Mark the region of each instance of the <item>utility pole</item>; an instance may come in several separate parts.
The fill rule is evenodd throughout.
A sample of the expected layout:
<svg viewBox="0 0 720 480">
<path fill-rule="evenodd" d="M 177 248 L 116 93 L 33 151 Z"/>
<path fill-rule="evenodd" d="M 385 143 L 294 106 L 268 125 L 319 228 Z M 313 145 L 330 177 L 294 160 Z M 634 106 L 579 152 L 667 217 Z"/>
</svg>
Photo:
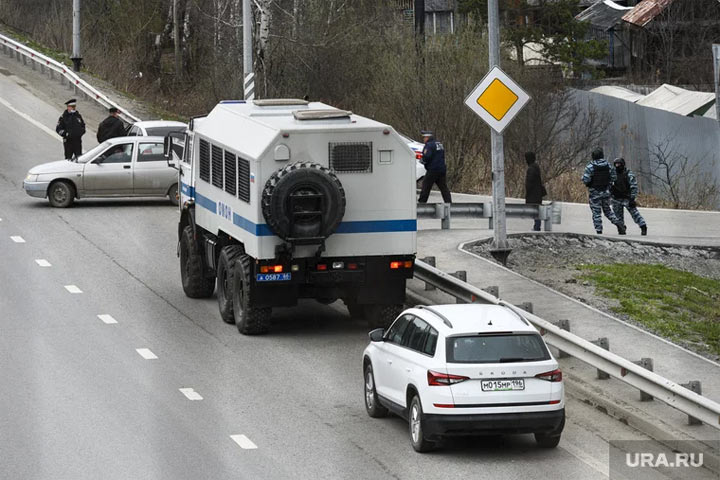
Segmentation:
<svg viewBox="0 0 720 480">
<path fill-rule="evenodd" d="M 246 101 L 250 101 L 254 99 L 255 93 L 252 51 L 252 35 L 253 31 L 252 27 L 253 19 L 252 21 L 251 0 L 243 0 L 243 56 L 244 78 L 244 97 Z"/>
<path fill-rule="evenodd" d="M 492 194 L 493 216 L 494 225 L 493 230 L 494 236 L 491 248 L 491 253 L 495 259 L 505 264 L 511 251 L 508 245 L 506 231 L 505 196 L 504 169 L 504 154 L 503 135 L 491 128 L 492 172 Z M 500 29 L 498 0 L 488 0 L 489 63 L 490 70 L 495 66 L 500 67 Z"/>
<path fill-rule="evenodd" d="M 716 98 L 716 105 L 715 103 L 717 121 L 720 122 L 720 44 L 713 44 L 712 48 L 713 52 L 714 73 L 714 77 Z"/>
<path fill-rule="evenodd" d="M 71 59 L 73 62 L 73 68 L 75 72 L 79 72 L 80 70 L 82 60 L 81 49 L 81 36 L 80 32 L 81 20 L 80 14 L 81 6 L 81 0 L 73 0 L 73 47 Z"/>
<path fill-rule="evenodd" d="M 176 80 L 179 80 L 181 78 L 182 68 L 182 63 L 180 45 L 180 32 L 179 23 L 178 0 L 173 0 L 173 34 L 174 44 L 175 66 Z"/>
</svg>

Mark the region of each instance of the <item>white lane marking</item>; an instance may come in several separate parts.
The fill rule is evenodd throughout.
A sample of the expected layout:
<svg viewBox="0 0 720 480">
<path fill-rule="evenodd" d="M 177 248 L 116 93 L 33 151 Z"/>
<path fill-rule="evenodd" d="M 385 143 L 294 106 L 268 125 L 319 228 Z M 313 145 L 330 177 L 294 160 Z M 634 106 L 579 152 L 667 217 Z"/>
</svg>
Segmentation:
<svg viewBox="0 0 720 480">
<path fill-rule="evenodd" d="M 35 261 L 39 266 L 44 267 L 51 267 L 51 265 L 47 260 L 43 259 L 36 259 Z"/>
<path fill-rule="evenodd" d="M 78 294 L 82 293 L 82 290 L 81 289 L 74 285 L 66 285 L 64 288 L 69 292 L 73 294 Z"/>
<path fill-rule="evenodd" d="M 26 243 L 24 239 L 20 236 L 11 236 L 10 238 L 16 243 Z"/>
<path fill-rule="evenodd" d="M 119 323 L 110 315 L 108 314 L 101 314 L 96 316 L 106 324 L 115 324 Z"/>
<path fill-rule="evenodd" d="M 23 112 L 15 108 L 8 102 L 4 99 L 0 97 L 0 103 L 17 114 L 18 115 L 44 132 L 56 140 L 62 143 L 62 138 L 54 131 L 31 117 Z"/>
<path fill-rule="evenodd" d="M 237 443 L 242 449 L 256 449 L 258 448 L 249 438 L 241 434 L 236 435 L 230 435 L 231 439 Z"/>
<path fill-rule="evenodd" d="M 190 400 L 194 401 L 203 400 L 203 397 L 199 394 L 192 388 L 179 388 L 180 392 L 184 395 Z"/>
<path fill-rule="evenodd" d="M 158 358 L 150 349 L 144 348 L 138 348 L 140 349 L 136 349 L 137 353 L 147 360 L 157 359 Z"/>
</svg>

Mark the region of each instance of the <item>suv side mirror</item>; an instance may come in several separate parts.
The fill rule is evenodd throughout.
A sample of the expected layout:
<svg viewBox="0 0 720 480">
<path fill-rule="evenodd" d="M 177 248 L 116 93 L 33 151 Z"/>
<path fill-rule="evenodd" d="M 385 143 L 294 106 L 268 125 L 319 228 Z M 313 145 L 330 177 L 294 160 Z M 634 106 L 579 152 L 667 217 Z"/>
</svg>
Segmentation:
<svg viewBox="0 0 720 480">
<path fill-rule="evenodd" d="M 384 341 L 383 336 L 384 338 L 385 329 L 383 328 L 378 328 L 369 332 L 369 337 L 372 343 L 373 342 L 379 342 Z"/>
</svg>

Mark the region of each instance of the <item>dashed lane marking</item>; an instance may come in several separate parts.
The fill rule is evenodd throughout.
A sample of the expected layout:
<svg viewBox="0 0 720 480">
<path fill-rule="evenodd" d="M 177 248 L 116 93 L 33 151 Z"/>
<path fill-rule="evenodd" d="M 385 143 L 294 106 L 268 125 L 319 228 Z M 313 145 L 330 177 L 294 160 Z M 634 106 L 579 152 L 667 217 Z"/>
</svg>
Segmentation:
<svg viewBox="0 0 720 480">
<path fill-rule="evenodd" d="M 231 439 L 237 443 L 242 449 L 258 449 L 257 445 L 252 442 L 249 438 L 241 434 L 235 435 L 230 435 Z"/>
<path fill-rule="evenodd" d="M 115 324 L 119 323 L 110 315 L 108 314 L 101 314 L 96 316 L 106 324 Z"/>
<path fill-rule="evenodd" d="M 64 288 L 69 292 L 73 294 L 78 294 L 83 293 L 81 289 L 74 285 L 66 285 Z"/>
<path fill-rule="evenodd" d="M 24 239 L 20 236 L 11 236 L 10 238 L 16 243 L 26 243 Z"/>
<path fill-rule="evenodd" d="M 145 359 L 147 360 L 158 359 L 158 358 L 150 349 L 144 348 L 138 348 L 140 349 L 136 349 L 137 353 Z"/>
<path fill-rule="evenodd" d="M 192 388 L 179 388 L 180 392 L 188 398 L 189 400 L 194 401 L 203 400 L 203 397 L 199 394 Z"/>
<path fill-rule="evenodd" d="M 41 267 L 51 267 L 51 265 L 47 260 L 43 259 L 36 259 L 35 262 Z"/>
</svg>

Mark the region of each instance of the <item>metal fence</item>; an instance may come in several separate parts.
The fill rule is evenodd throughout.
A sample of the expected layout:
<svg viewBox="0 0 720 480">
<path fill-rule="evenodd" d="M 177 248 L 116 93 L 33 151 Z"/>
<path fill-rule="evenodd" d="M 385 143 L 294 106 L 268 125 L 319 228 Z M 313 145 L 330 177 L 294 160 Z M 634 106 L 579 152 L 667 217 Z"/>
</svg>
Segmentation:
<svg viewBox="0 0 720 480">
<path fill-rule="evenodd" d="M 140 120 L 140 118 L 132 114 L 126 109 L 121 107 L 96 89 L 63 64 L 36 51 L 4 35 L 0 35 L 0 43 L 3 53 L 14 57 L 26 64 L 30 61 L 30 66 L 35 70 L 39 67 L 41 73 L 47 72 L 51 78 L 55 78 L 55 73 L 61 82 L 67 81 L 69 86 L 73 87 L 76 92 L 80 92 L 89 99 L 94 101 L 106 108 L 115 107 L 121 111 L 121 117 L 127 122 L 132 123 Z"/>
<path fill-rule="evenodd" d="M 452 217 L 466 218 L 486 218 L 489 222 L 489 229 L 494 228 L 492 202 L 480 202 L 478 203 L 426 203 L 417 205 L 417 218 L 424 218 L 441 219 L 441 229 L 450 229 Z M 557 202 L 551 202 L 547 204 L 542 205 L 524 204 L 514 204 L 506 203 L 505 212 L 507 218 L 526 218 L 542 220 L 545 231 L 552 231 L 552 224 L 561 224 L 562 203 Z"/>
<path fill-rule="evenodd" d="M 562 329 L 554 324 L 504 301 L 480 289 L 434 267 L 418 259 L 415 264 L 415 277 L 465 302 L 503 305 L 515 311 L 534 325 L 541 333 L 548 344 L 567 354 L 580 360 L 638 389 L 645 394 L 653 397 L 715 428 L 720 430 L 720 404 L 698 394 L 635 363 L 608 351 L 598 345 Z"/>
</svg>

